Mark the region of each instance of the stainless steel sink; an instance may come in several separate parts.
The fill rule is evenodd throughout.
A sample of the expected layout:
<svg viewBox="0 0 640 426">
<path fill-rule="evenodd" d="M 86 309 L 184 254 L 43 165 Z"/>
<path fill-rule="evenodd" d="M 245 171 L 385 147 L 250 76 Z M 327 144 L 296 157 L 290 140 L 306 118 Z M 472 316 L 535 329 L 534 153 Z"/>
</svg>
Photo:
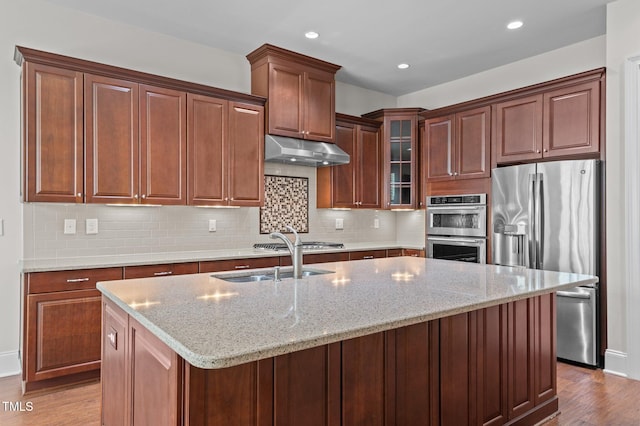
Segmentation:
<svg viewBox="0 0 640 426">
<path fill-rule="evenodd" d="M 211 276 L 225 281 L 238 283 L 264 281 L 270 281 L 275 279 L 275 273 L 274 269 L 270 269 L 266 270 L 262 269 L 260 270 L 247 271 L 242 273 L 234 272 L 219 273 L 213 274 Z M 302 275 L 304 277 L 333 273 L 333 271 L 311 268 L 303 268 Z M 280 280 L 294 277 L 293 276 L 293 270 L 289 268 L 287 269 L 281 269 L 279 273 Z"/>
</svg>

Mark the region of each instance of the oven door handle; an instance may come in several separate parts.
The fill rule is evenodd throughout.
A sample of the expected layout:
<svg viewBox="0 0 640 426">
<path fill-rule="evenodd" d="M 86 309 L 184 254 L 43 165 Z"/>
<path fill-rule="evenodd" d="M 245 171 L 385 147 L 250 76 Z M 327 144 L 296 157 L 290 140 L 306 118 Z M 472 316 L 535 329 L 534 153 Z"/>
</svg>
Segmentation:
<svg viewBox="0 0 640 426">
<path fill-rule="evenodd" d="M 465 238 L 461 238 L 439 237 L 435 237 L 429 236 L 428 235 L 427 240 L 445 242 L 450 242 L 471 243 L 475 243 L 480 244 L 485 242 L 485 240 L 483 239 Z"/>
<path fill-rule="evenodd" d="M 430 206 L 426 206 L 431 210 L 442 211 L 447 211 L 468 210 L 477 210 L 486 209 L 486 205 L 478 206 L 452 206 L 454 205 L 442 206 L 440 205 L 436 206 L 428 205 Z"/>
</svg>

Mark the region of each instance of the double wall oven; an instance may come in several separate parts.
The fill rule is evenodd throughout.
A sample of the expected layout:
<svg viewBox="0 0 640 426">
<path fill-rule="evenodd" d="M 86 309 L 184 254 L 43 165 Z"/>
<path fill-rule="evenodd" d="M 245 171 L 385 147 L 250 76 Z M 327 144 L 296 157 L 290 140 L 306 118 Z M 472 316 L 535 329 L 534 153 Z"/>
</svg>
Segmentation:
<svg viewBox="0 0 640 426">
<path fill-rule="evenodd" d="M 426 216 L 426 241 L 427 257 L 478 263 L 486 263 L 487 213 L 487 205 L 486 194 L 469 194 L 467 195 L 432 196 L 427 197 Z"/>
</svg>

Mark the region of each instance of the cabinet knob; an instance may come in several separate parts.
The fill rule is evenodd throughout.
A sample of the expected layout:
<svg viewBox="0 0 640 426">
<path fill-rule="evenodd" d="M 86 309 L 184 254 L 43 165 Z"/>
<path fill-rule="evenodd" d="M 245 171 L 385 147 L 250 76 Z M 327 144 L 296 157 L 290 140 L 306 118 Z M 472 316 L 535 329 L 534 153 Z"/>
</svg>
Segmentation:
<svg viewBox="0 0 640 426">
<path fill-rule="evenodd" d="M 454 176 L 457 176 L 458 174 L 458 172 L 454 172 Z"/>
<path fill-rule="evenodd" d="M 138 199 L 138 194 L 134 194 L 133 198 L 136 199 Z"/>
<path fill-rule="evenodd" d="M 548 149 L 544 149 L 544 152 L 548 152 Z"/>
<path fill-rule="evenodd" d="M 142 199 L 146 199 L 146 195 L 144 193 L 142 196 Z"/>
<path fill-rule="evenodd" d="M 448 175 L 451 176 L 454 174 L 451 172 L 449 172 Z"/>
<path fill-rule="evenodd" d="M 538 153 L 542 152 L 538 149 L 536 152 L 537 153 Z"/>
<path fill-rule="evenodd" d="M 77 193 L 77 197 L 82 197 L 82 193 Z"/>
</svg>

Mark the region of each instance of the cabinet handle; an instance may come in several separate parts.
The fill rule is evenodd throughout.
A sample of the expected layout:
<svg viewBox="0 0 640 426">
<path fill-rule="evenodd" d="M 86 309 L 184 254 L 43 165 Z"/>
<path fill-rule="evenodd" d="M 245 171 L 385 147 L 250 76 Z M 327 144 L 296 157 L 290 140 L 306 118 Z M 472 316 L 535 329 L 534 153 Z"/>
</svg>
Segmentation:
<svg viewBox="0 0 640 426">
<path fill-rule="evenodd" d="M 375 257 L 371 255 L 369 256 L 363 256 L 363 259 L 372 259 Z"/>
<path fill-rule="evenodd" d="M 250 268 L 250 265 L 238 265 L 233 268 L 237 269 L 246 269 Z"/>
<path fill-rule="evenodd" d="M 85 282 L 89 281 L 89 278 L 78 278 L 74 279 L 67 279 L 66 282 L 69 283 L 74 283 Z"/>
<path fill-rule="evenodd" d="M 111 345 L 117 350 L 117 333 L 113 332 L 109 332 L 107 336 Z"/>
<path fill-rule="evenodd" d="M 160 272 L 154 272 L 154 276 L 163 276 L 172 275 L 173 272 L 171 271 L 162 271 Z"/>
</svg>

